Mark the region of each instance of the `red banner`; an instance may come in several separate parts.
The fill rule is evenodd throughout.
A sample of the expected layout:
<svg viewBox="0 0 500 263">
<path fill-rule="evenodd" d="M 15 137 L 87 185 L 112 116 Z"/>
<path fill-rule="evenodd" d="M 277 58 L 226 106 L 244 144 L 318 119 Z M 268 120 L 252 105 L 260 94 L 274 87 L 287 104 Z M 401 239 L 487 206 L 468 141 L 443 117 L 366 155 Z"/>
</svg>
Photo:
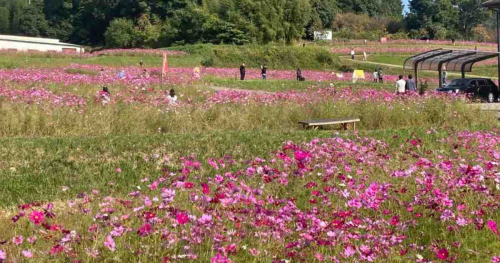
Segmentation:
<svg viewBox="0 0 500 263">
<path fill-rule="evenodd" d="M 166 73 L 168 70 L 168 65 L 167 54 L 165 53 L 163 53 L 163 62 L 162 71 L 162 75 L 166 74 Z"/>
</svg>

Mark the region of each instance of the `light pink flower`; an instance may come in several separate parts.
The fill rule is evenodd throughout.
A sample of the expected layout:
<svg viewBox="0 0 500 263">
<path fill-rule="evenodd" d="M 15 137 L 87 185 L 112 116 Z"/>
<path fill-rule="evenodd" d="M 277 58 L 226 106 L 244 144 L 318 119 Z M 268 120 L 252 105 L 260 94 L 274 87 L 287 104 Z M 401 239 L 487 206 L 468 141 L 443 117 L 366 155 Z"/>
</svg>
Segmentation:
<svg viewBox="0 0 500 263">
<path fill-rule="evenodd" d="M 116 246 L 113 238 L 111 235 L 107 235 L 105 241 L 104 240 L 104 244 L 111 252 L 112 250 L 112 252 L 116 250 Z"/>
<path fill-rule="evenodd" d="M 32 258 L 33 256 L 32 252 L 28 250 L 24 250 L 23 249 L 22 254 L 25 258 Z"/>
<path fill-rule="evenodd" d="M 16 245 L 18 246 L 22 244 L 24 239 L 23 236 L 15 236 L 12 238 L 12 242 Z"/>
</svg>

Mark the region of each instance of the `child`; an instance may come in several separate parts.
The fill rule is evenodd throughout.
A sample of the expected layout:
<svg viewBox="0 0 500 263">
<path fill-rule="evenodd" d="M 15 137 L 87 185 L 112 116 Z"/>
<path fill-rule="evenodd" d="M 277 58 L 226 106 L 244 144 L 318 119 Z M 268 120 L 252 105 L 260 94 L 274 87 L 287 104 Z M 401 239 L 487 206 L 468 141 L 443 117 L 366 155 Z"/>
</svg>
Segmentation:
<svg viewBox="0 0 500 263">
<path fill-rule="evenodd" d="M 104 105 L 110 102 L 110 93 L 107 87 L 105 86 L 101 89 L 103 90 L 99 92 L 99 94 L 101 98 L 103 105 Z"/>
<path fill-rule="evenodd" d="M 177 101 L 177 96 L 175 94 L 175 90 L 173 89 L 171 89 L 168 96 L 167 95 L 167 99 L 171 102 L 169 103 L 175 104 Z"/>
</svg>

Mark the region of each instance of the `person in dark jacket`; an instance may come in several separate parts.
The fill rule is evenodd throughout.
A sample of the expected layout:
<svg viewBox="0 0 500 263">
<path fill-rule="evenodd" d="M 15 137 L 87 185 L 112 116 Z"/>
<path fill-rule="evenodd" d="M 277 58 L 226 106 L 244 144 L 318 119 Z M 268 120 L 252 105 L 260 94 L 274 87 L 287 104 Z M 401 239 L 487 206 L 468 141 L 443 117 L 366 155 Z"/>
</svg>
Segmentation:
<svg viewBox="0 0 500 263">
<path fill-rule="evenodd" d="M 261 64 L 261 72 L 263 80 L 266 80 L 267 78 L 267 69 L 266 65 L 264 65 L 262 66 Z"/>
<path fill-rule="evenodd" d="M 297 81 L 301 81 L 302 77 L 302 73 L 300 68 L 298 68 L 297 71 Z"/>
<path fill-rule="evenodd" d="M 246 67 L 244 63 L 240 66 L 240 80 L 244 80 L 245 78 L 246 71 L 245 69 Z"/>
</svg>

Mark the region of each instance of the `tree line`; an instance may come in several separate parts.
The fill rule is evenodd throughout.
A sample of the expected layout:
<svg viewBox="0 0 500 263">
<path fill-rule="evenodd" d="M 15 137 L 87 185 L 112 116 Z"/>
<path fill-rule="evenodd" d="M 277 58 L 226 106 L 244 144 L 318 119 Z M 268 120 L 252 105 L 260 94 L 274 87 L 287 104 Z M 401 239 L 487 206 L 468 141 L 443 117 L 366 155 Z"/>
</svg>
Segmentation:
<svg viewBox="0 0 500 263">
<path fill-rule="evenodd" d="M 400 37 L 455 38 L 471 36 L 477 27 L 490 14 L 479 7 L 482 0 L 411 0 L 410 13 L 404 18 L 402 0 L 0 0 L 0 34 L 8 34 L 57 38 L 63 41 L 92 46 L 126 47 L 160 47 L 193 43 L 236 44 L 277 42 L 289 44 L 301 38 L 312 39 L 314 31 L 324 29 L 333 29 L 336 37 L 351 38 L 374 38 L 387 34 L 396 34 Z"/>
</svg>

